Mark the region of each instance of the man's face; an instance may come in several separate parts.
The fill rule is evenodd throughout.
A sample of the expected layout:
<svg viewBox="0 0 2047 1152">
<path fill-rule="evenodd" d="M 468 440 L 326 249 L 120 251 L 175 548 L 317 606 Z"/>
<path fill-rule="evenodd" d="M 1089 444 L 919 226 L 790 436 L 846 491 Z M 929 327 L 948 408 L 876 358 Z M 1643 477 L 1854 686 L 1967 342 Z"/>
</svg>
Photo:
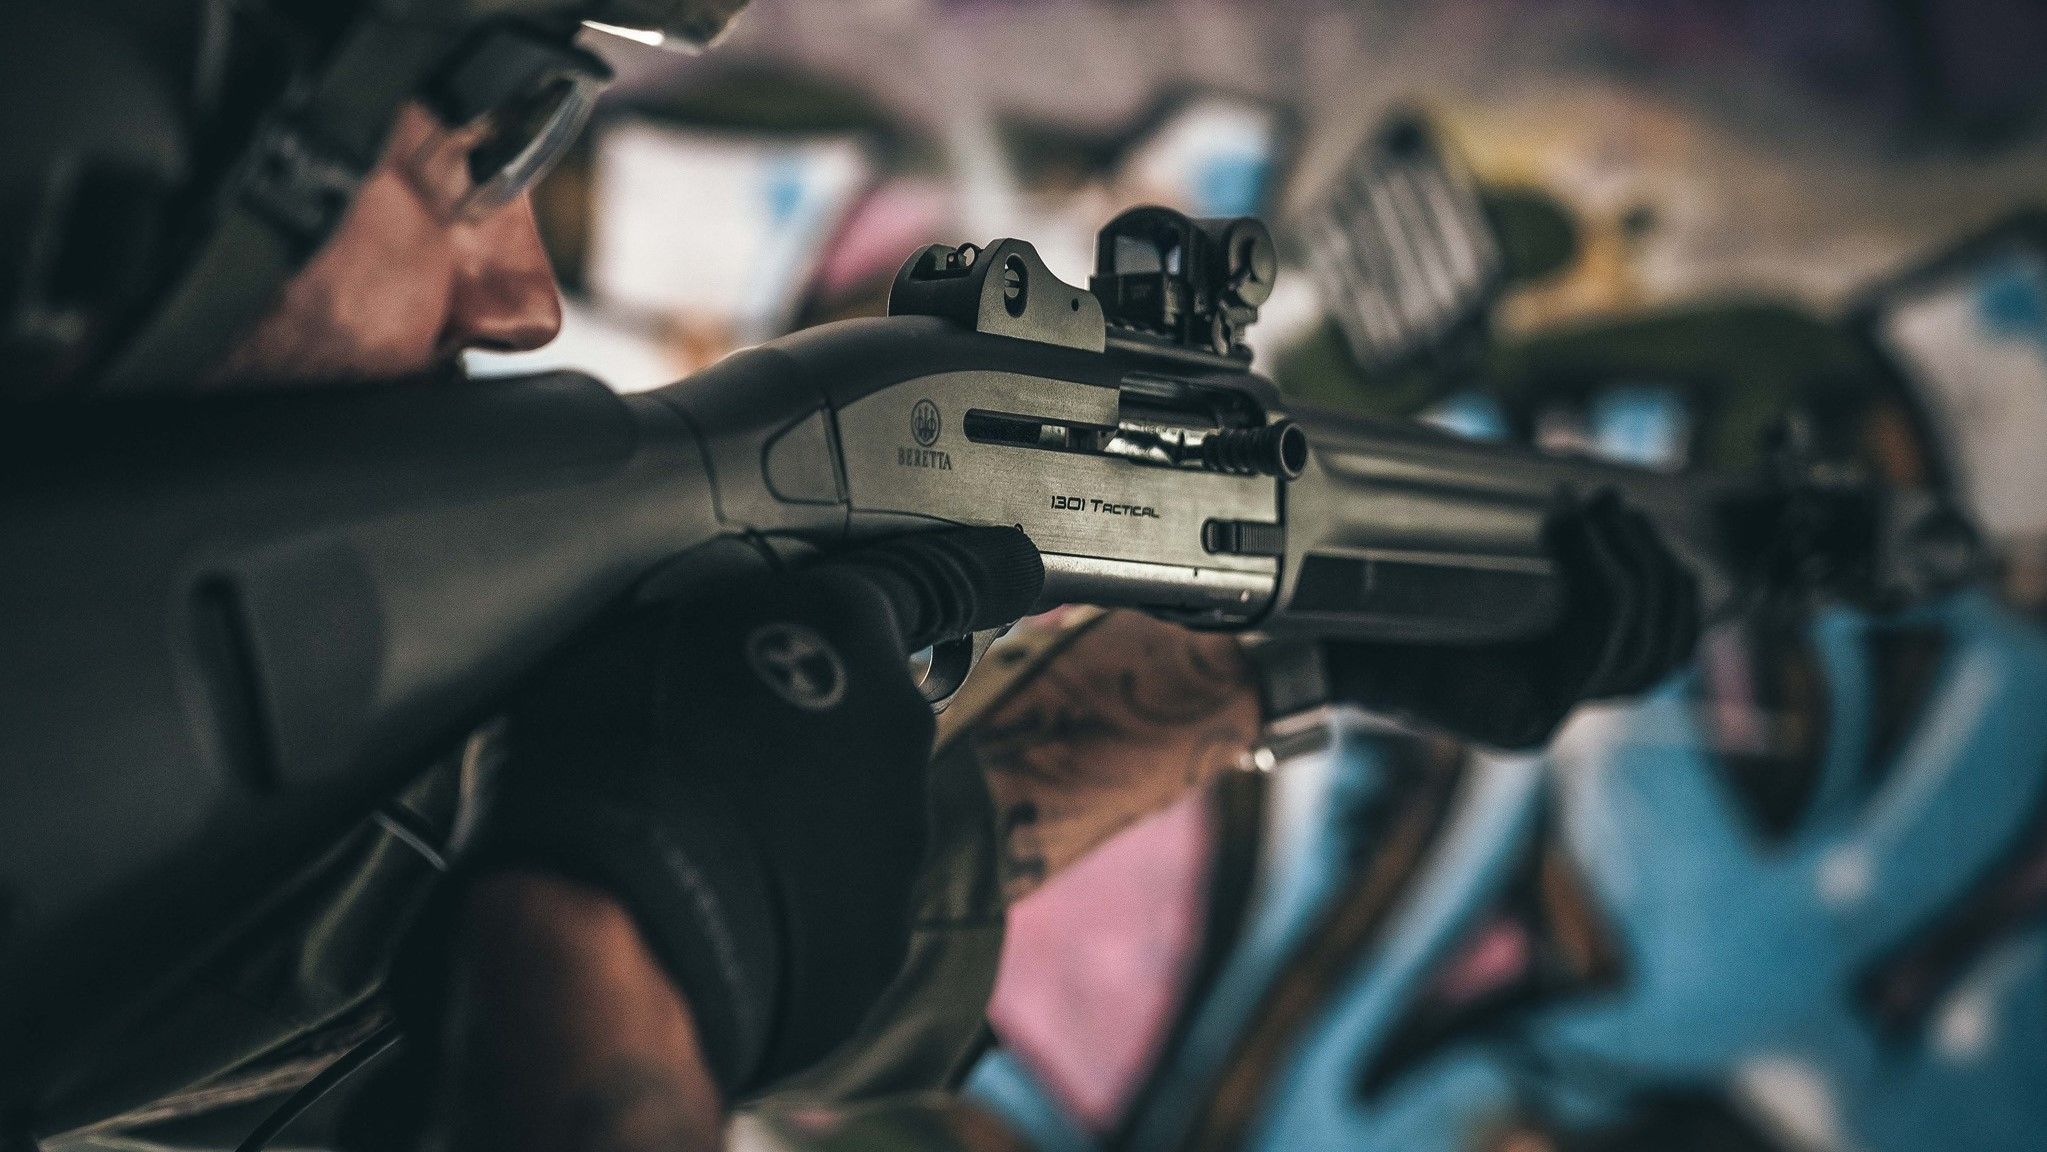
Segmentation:
<svg viewBox="0 0 2047 1152">
<path fill-rule="evenodd" d="M 365 180 L 343 220 L 325 246 L 288 282 L 269 312 L 240 341 L 214 379 L 218 385 L 360 381 L 426 374 L 449 367 L 463 349 L 528 350 L 549 343 L 560 327 L 560 298 L 536 228 L 530 199 L 523 195 L 481 219 L 449 223 L 435 213 L 403 173 L 404 161 L 419 150 L 435 129 L 429 113 L 408 105 L 395 126 L 382 158 Z"/>
</svg>

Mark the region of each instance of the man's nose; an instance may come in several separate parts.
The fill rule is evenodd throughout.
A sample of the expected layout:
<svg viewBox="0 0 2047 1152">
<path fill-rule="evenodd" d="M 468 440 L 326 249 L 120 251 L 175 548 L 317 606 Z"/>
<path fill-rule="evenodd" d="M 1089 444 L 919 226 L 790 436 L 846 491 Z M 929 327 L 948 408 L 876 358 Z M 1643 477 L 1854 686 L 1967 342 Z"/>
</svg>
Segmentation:
<svg viewBox="0 0 2047 1152">
<path fill-rule="evenodd" d="M 457 241 L 458 268 L 443 343 L 454 348 L 515 352 L 539 348 L 553 339 L 561 327 L 561 303 L 553 272 L 539 234 L 530 199 L 523 195 L 487 217 L 461 226 Z"/>
</svg>

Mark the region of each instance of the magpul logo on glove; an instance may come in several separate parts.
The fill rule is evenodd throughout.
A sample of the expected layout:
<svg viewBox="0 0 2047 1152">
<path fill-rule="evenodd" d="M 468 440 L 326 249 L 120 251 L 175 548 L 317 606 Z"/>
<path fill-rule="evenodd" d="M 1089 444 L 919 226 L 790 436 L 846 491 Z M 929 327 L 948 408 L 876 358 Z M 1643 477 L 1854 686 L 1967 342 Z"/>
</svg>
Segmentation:
<svg viewBox="0 0 2047 1152">
<path fill-rule="evenodd" d="M 845 695 L 847 676 L 840 656 L 821 635 L 808 628 L 794 623 L 778 622 L 759 627 L 746 639 L 747 659 L 758 677 L 790 704 L 807 711 L 826 711 L 838 705 Z"/>
</svg>

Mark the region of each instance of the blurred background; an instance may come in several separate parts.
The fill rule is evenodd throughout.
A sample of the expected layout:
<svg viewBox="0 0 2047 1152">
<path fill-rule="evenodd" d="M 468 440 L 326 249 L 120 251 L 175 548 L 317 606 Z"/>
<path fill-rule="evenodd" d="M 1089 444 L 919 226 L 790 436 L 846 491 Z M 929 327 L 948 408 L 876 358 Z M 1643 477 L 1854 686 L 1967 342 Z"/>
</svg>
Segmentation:
<svg viewBox="0 0 2047 1152">
<path fill-rule="evenodd" d="M 1218 824 L 1199 798 L 1143 822 L 1015 909 L 993 1020 L 1003 1046 L 975 1087 L 1044 1147 L 1177 1146 L 1172 1125 L 1200 1112 L 1174 1085 L 1215 1083 L 1254 1017 L 1223 1010 L 1284 978 L 1364 857 L 1359 806 L 1484 778 L 1460 804 L 1517 816 L 1526 851 L 1457 862 L 1418 901 L 1485 914 L 1412 949 L 1431 959 L 1399 994 L 1355 973 L 1319 985 L 1331 1055 L 1318 1066 L 1313 1030 L 1262 1072 L 1264 1118 L 1221 1130 L 1270 1147 L 1812 1149 L 2011 1148 L 2047 1140 L 2047 759 L 2031 736 L 1995 724 L 2039 709 L 2047 678 L 2029 618 L 2047 608 L 2047 11 L 2037 0 L 1351 0 L 759 0 L 719 52 L 686 59 L 604 35 L 592 39 L 623 77 L 585 142 L 538 195 L 544 232 L 571 299 L 562 337 L 536 354 L 476 357 L 479 373 L 578 367 L 628 390 L 662 385 L 740 348 L 817 322 L 884 313 L 896 269 L 922 245 L 1023 237 L 1070 283 L 1086 283 L 1098 227 L 1138 203 L 1270 220 L 1283 253 L 1279 286 L 1250 336 L 1259 368 L 1295 397 L 1661 467 L 1765 468 L 1787 450 L 1954 499 L 1987 539 L 1986 601 L 1957 600 L 1901 623 L 1767 614 L 1710 638 L 1697 671 L 1666 700 L 1580 719 L 1544 765 L 1504 769 L 1471 752 L 1367 731 L 1302 773 L 1265 839 L 1298 846 L 1295 873 L 1265 879 L 1263 920 L 1215 922 Z M 1238 960 L 1200 976 L 1197 956 L 1234 947 Z"/>
</svg>

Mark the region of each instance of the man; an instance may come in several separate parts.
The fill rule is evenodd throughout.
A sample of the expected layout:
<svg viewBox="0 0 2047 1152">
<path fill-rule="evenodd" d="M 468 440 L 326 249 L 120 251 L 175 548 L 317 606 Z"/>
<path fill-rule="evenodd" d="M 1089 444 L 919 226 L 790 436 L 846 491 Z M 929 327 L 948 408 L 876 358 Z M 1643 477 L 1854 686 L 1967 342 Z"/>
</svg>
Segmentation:
<svg viewBox="0 0 2047 1152">
<path fill-rule="evenodd" d="M 406 169 L 388 159 L 416 155 L 436 133 L 431 113 L 413 104 L 402 110 L 380 163 L 362 184 L 333 237 L 283 289 L 271 310 L 244 335 L 205 384 L 219 388 L 299 382 L 368 380 L 426 375 L 445 369 L 462 350 L 523 351 L 545 346 L 560 331 L 560 299 L 526 192 L 484 216 L 446 221 L 436 214 Z"/>
<path fill-rule="evenodd" d="M 503 777 L 480 838 L 425 917 L 401 973 L 399 1005 L 413 1053 L 430 1057 L 449 1138 L 464 1146 L 712 1147 L 726 1106 L 808 1068 L 851 1036 L 883 995 L 906 948 L 908 907 L 926 837 L 921 792 L 932 727 L 899 658 L 949 628 L 1013 616 L 1032 600 L 1028 543 L 1006 530 L 932 537 L 869 551 L 710 599 L 650 607 L 589 638 L 510 707 Z M 170 18 L 79 4 L 29 8 L 7 64 L 12 155 L 7 193 L 28 224 L 10 253 L 10 338 L 22 347 L 7 391 L 279 388 L 437 376 L 464 347 L 529 348 L 552 337 L 559 310 L 524 192 L 572 130 L 602 68 L 569 44 L 588 5 L 561 4 L 519 21 L 407 19 L 402 5 L 297 24 L 262 5 L 202 4 L 205 20 L 168 23 L 201 41 L 184 110 L 142 97 L 110 119 L 119 164 L 78 163 L 67 147 L 85 128 L 60 115 L 83 84 L 119 86 L 190 41 L 133 35 Z M 1013 892 L 1076 857 L 1128 819 L 1244 759 L 1259 735 L 1259 678 L 1234 641 L 1116 614 L 1077 637 L 987 710 L 966 744 L 995 776 Z M 1640 689 L 1683 655 L 1697 626 L 1689 581 L 1633 513 L 1600 500 L 1561 508 L 1553 535 L 1574 608 L 1558 632 L 1518 645 L 1455 652 L 1346 644 L 1322 652 L 1332 694 L 1508 743 L 1539 742 L 1578 699 Z M 241 125 L 152 156 L 145 118 L 191 119 L 193 107 Z M 241 82 L 308 37 L 322 44 L 262 104 L 237 105 Z M 703 40 L 737 5 L 674 5 L 658 22 L 670 35 Z M 159 211 L 160 232 L 109 252 L 103 229 Z M 217 196 L 204 228 L 176 215 L 204 187 Z M 12 1103 L 23 1132 L 38 1130 L 33 1097 Z"/>
</svg>

